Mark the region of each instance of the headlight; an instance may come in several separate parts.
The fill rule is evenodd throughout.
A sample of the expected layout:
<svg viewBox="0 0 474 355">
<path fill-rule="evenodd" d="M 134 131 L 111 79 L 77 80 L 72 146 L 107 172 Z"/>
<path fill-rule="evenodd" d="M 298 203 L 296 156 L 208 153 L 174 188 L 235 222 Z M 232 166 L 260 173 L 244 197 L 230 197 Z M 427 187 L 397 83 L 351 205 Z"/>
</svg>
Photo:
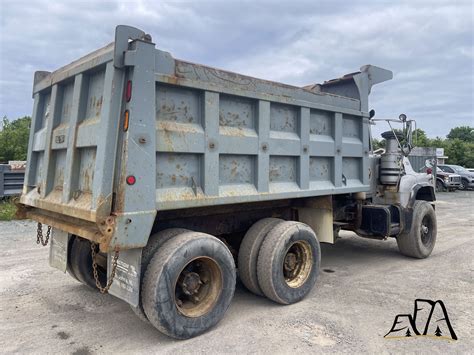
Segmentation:
<svg viewBox="0 0 474 355">
<path fill-rule="evenodd" d="M 446 183 L 449 182 L 449 177 L 444 177 L 444 180 Z"/>
</svg>

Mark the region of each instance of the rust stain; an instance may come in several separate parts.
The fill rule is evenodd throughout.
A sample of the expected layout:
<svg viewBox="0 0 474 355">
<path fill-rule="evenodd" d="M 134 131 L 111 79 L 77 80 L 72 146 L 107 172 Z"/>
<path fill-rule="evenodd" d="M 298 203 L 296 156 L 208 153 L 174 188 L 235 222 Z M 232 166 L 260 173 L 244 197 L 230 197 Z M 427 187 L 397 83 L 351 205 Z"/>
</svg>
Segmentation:
<svg viewBox="0 0 474 355">
<path fill-rule="evenodd" d="M 98 242 L 104 237 L 95 223 L 89 222 L 55 213 L 44 211 L 39 211 L 34 208 L 28 210 L 26 213 L 27 217 L 39 222 L 43 223 L 62 230 L 75 235 L 78 235 L 94 242 Z"/>
<path fill-rule="evenodd" d="M 99 116 L 101 112 L 102 104 L 103 100 L 103 96 L 99 96 L 101 97 L 96 101 L 95 107 L 96 111 L 96 116 Z"/>
<path fill-rule="evenodd" d="M 82 190 L 85 191 L 90 191 L 90 178 L 88 170 L 85 170 L 84 174 L 83 175 L 83 181 L 82 179 L 83 185 Z"/>
<path fill-rule="evenodd" d="M 278 168 L 270 168 L 269 175 L 271 181 L 272 181 L 278 178 L 279 176 L 280 178 L 280 172 Z"/>
<path fill-rule="evenodd" d="M 178 84 L 180 80 L 179 80 L 178 76 L 181 76 L 177 73 L 176 72 L 175 76 L 166 76 L 165 78 L 167 83 L 172 84 L 178 85 L 176 84 Z"/>
</svg>

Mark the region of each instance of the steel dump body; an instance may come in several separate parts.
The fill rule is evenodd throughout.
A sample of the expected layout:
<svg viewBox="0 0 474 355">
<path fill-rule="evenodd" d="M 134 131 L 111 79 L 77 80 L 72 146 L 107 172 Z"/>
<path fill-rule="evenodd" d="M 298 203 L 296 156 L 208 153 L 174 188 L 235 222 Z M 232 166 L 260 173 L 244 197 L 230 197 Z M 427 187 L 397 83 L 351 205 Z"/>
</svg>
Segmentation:
<svg viewBox="0 0 474 355">
<path fill-rule="evenodd" d="M 157 211 L 357 192 L 369 191 L 369 118 L 367 100 L 371 85 L 378 81 L 369 77 L 370 68 L 318 87 L 300 88 L 254 78 L 174 59 L 171 55 L 155 48 L 155 44 L 142 40 L 127 41 L 131 35 L 117 31 L 115 42 L 53 73 L 37 73 L 33 92 L 34 102 L 26 176 L 21 202 L 27 206 L 31 217 L 72 233 L 106 244 L 109 251 L 116 245 L 124 249 L 145 246 Z M 127 109 L 129 116 L 128 127 L 124 129 L 124 114 Z M 126 183 L 127 176 L 134 176 L 137 182 L 132 185 Z M 127 84 L 131 89 L 131 98 L 126 98 Z M 348 93 L 346 98 L 336 93 Z"/>
</svg>

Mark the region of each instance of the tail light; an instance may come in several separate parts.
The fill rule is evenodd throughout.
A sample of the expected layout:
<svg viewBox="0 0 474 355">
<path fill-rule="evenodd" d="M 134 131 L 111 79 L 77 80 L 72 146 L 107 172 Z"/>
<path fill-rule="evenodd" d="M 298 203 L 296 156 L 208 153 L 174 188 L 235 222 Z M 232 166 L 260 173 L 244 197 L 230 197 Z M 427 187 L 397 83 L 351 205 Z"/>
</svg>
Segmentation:
<svg viewBox="0 0 474 355">
<path fill-rule="evenodd" d="M 126 102 L 129 102 L 131 100 L 132 92 L 132 81 L 128 79 L 125 92 L 125 96 Z"/>
</svg>

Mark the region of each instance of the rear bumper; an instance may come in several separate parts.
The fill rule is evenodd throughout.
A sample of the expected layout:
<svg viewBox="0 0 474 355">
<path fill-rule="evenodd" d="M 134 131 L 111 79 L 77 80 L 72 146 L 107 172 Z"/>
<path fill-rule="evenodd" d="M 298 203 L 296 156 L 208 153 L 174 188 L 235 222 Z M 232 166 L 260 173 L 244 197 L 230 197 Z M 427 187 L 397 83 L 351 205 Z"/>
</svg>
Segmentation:
<svg viewBox="0 0 474 355">
<path fill-rule="evenodd" d="M 120 251 L 129 249 L 142 248 L 147 244 L 156 215 L 156 210 L 122 213 L 116 213 L 105 218 L 97 223 L 40 208 L 37 208 L 19 203 L 17 217 L 21 219 L 28 218 L 74 235 L 82 237 L 98 244 L 101 252 L 109 252 L 119 248 Z"/>
<path fill-rule="evenodd" d="M 66 203 L 62 201 L 62 190 L 54 190 L 45 197 L 41 197 L 36 188 L 27 193 L 23 193 L 20 198 L 20 202 L 28 207 L 31 207 L 75 218 L 92 222 L 97 222 L 100 218 L 105 218 L 110 214 L 105 211 L 110 211 L 111 197 L 102 199 L 97 208 L 93 208 L 92 203 L 92 195 L 89 193 L 82 193 L 77 199 L 72 199 Z"/>
<path fill-rule="evenodd" d="M 88 221 L 41 209 L 28 207 L 21 205 L 17 215 L 21 218 L 28 218 L 41 223 L 71 234 L 80 236 L 100 245 L 101 251 L 106 252 L 110 249 L 110 243 L 113 235 L 115 220 L 114 218 L 108 218 L 101 228 L 95 223 Z"/>
</svg>

